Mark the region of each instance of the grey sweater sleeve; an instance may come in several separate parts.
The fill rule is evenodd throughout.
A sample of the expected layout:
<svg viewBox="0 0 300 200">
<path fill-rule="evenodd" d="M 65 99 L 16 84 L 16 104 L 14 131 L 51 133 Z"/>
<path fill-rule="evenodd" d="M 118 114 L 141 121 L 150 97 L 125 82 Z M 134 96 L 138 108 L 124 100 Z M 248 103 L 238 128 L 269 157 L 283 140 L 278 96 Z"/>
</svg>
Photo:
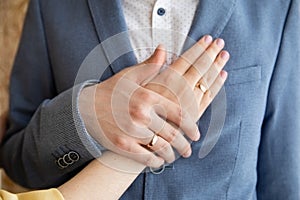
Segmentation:
<svg viewBox="0 0 300 200">
<path fill-rule="evenodd" d="M 96 156 L 100 156 L 102 147 L 90 137 L 86 130 L 78 110 L 78 97 L 82 88 L 95 82 L 84 82 L 58 94 L 52 72 L 47 50 L 47 46 L 38 0 L 32 0 L 30 4 L 25 23 L 20 45 L 11 76 L 10 95 L 10 105 L 8 125 L 8 130 L 2 143 L 0 157 L 1 165 L 12 179 L 23 186 L 31 188 L 44 188 L 57 186 L 68 180 Z"/>
</svg>

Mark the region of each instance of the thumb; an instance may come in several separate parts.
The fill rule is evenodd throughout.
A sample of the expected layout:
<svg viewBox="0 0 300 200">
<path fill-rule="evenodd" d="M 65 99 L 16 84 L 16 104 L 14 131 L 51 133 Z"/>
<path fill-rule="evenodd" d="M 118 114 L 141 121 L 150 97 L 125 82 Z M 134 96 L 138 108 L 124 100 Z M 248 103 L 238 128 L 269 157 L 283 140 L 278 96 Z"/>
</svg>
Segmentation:
<svg viewBox="0 0 300 200">
<path fill-rule="evenodd" d="M 140 85 L 144 85 L 148 82 L 155 76 L 158 74 L 161 68 L 164 64 L 166 60 L 166 51 L 163 45 L 159 45 L 155 50 L 153 54 L 146 60 L 142 63 L 135 67 L 134 71 L 136 83 L 137 83 Z"/>
<path fill-rule="evenodd" d="M 166 51 L 163 45 L 161 44 L 159 45 L 158 45 L 154 52 L 148 59 L 143 62 L 145 64 L 157 64 L 161 66 L 165 63 L 166 59 Z"/>
</svg>

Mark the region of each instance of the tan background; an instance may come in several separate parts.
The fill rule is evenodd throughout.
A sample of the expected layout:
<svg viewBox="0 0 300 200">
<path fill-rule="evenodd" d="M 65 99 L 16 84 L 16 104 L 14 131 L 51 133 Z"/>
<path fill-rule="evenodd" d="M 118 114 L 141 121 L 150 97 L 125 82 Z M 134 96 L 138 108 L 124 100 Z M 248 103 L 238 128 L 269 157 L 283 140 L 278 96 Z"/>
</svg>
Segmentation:
<svg viewBox="0 0 300 200">
<path fill-rule="evenodd" d="M 8 106 L 8 90 L 9 78 L 12 64 L 14 59 L 20 36 L 22 28 L 24 16 L 26 12 L 28 0 L 0 0 L 0 141 L 4 132 L 6 121 Z M 2 180 L 0 183 L 1 188 L 6 189 L 13 192 L 18 192 L 24 190 L 11 182 L 2 172 Z"/>
</svg>

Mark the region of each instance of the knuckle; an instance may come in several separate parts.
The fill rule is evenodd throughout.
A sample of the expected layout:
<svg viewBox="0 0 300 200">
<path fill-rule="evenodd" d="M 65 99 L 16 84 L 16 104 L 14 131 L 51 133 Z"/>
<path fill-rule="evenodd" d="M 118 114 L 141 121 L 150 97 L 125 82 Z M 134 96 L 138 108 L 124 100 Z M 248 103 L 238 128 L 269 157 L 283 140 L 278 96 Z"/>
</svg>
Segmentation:
<svg viewBox="0 0 300 200">
<path fill-rule="evenodd" d="M 216 91 L 212 91 L 208 93 L 210 103 L 211 102 L 212 102 L 214 98 L 217 94 L 217 92 Z"/>
<path fill-rule="evenodd" d="M 171 143 L 165 142 L 164 142 L 159 149 L 161 151 L 166 153 L 171 152 L 169 151 L 173 149 L 172 148 L 170 144 Z"/>
<path fill-rule="evenodd" d="M 215 67 L 219 69 L 220 68 L 224 65 L 224 63 L 223 59 L 222 59 L 219 57 L 218 57 L 215 62 L 214 65 Z"/>
<path fill-rule="evenodd" d="M 145 90 L 140 90 L 138 94 L 138 98 L 144 102 L 153 102 L 154 97 L 153 96 L 151 93 Z"/>
<path fill-rule="evenodd" d="M 219 59 L 215 61 L 212 65 L 210 69 L 211 72 L 209 73 L 218 74 L 219 74 L 221 70 L 224 65 L 224 63 Z"/>
<path fill-rule="evenodd" d="M 131 120 L 133 119 L 129 119 L 128 118 L 127 123 L 122 124 L 122 128 L 123 126 L 122 130 L 126 135 L 133 136 L 133 133 L 136 133 L 137 129 L 136 131 L 136 126 L 135 126 L 133 121 Z"/>
<path fill-rule="evenodd" d="M 130 146 L 129 142 L 126 138 L 120 137 L 119 137 L 115 139 L 115 143 L 114 143 L 116 147 L 122 150 L 129 151 L 130 153 Z"/>
<path fill-rule="evenodd" d="M 197 62 L 193 64 L 191 69 L 190 72 L 192 77 L 204 76 L 203 75 L 203 71 L 201 70 L 203 70 L 201 66 L 204 66 L 204 64 L 202 60 L 197 60 L 199 61 L 195 61 Z"/>
<path fill-rule="evenodd" d="M 132 107 L 131 108 L 129 112 L 131 117 L 135 120 L 146 119 L 150 118 L 149 117 L 145 109 L 145 106 L 141 104 L 137 104 L 139 105 L 135 105 Z"/>
<path fill-rule="evenodd" d="M 183 108 L 180 106 L 176 106 L 176 110 L 177 116 L 179 123 L 185 116 L 185 115 L 183 111 Z"/>
<path fill-rule="evenodd" d="M 162 79 L 162 83 L 164 87 L 168 88 L 169 83 L 172 83 L 174 79 L 174 72 L 171 70 L 166 69 L 168 70 L 168 73 L 164 73 L 164 75 Z"/>
<path fill-rule="evenodd" d="M 206 57 L 209 58 L 210 61 L 213 62 L 217 56 L 220 50 L 218 46 L 217 45 L 212 45 L 207 51 L 206 53 Z"/>
<path fill-rule="evenodd" d="M 174 71 L 169 69 L 167 74 L 164 79 L 163 83 L 167 84 L 163 86 L 167 88 L 169 88 L 168 84 L 169 85 L 171 83 L 173 83 L 177 80 L 178 76 Z"/>
<path fill-rule="evenodd" d="M 180 118 L 183 123 L 186 123 L 189 119 L 190 121 L 190 115 L 186 110 L 182 110 L 181 108 L 180 113 Z"/>
<path fill-rule="evenodd" d="M 172 122 L 171 125 L 179 126 L 180 128 L 181 124 L 181 123 L 184 119 L 182 108 L 178 106 L 174 106 L 172 113 L 174 113 L 174 115 L 172 115 L 172 120 L 173 124 Z"/>
<path fill-rule="evenodd" d="M 206 88 L 209 89 L 210 85 L 214 82 L 215 76 L 214 77 L 211 73 L 210 75 L 207 75 L 204 79 L 205 81 L 203 83 Z"/>
<path fill-rule="evenodd" d="M 173 141 L 178 137 L 179 133 L 176 129 L 172 127 L 171 129 L 170 127 L 169 133 L 169 137 L 167 138 L 168 142 L 172 142 Z"/>
<path fill-rule="evenodd" d="M 206 92 L 207 97 L 209 101 L 210 102 L 211 102 L 216 94 L 214 90 L 210 90 Z"/>
</svg>

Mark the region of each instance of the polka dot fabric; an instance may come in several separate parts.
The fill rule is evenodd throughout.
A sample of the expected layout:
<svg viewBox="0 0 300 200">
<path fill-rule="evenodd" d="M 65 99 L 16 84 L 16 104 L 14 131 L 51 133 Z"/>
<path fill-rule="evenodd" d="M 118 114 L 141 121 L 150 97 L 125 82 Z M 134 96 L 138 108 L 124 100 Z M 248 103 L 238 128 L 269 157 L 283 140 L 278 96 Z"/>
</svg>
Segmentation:
<svg viewBox="0 0 300 200">
<path fill-rule="evenodd" d="M 163 44 L 168 52 L 167 57 L 167 65 L 171 64 L 178 56 L 180 54 L 186 38 L 190 29 L 194 16 L 199 0 L 126 0 L 122 0 L 123 10 L 129 33 L 130 40 L 138 62 L 141 62 L 148 58 L 159 44 Z"/>
</svg>

